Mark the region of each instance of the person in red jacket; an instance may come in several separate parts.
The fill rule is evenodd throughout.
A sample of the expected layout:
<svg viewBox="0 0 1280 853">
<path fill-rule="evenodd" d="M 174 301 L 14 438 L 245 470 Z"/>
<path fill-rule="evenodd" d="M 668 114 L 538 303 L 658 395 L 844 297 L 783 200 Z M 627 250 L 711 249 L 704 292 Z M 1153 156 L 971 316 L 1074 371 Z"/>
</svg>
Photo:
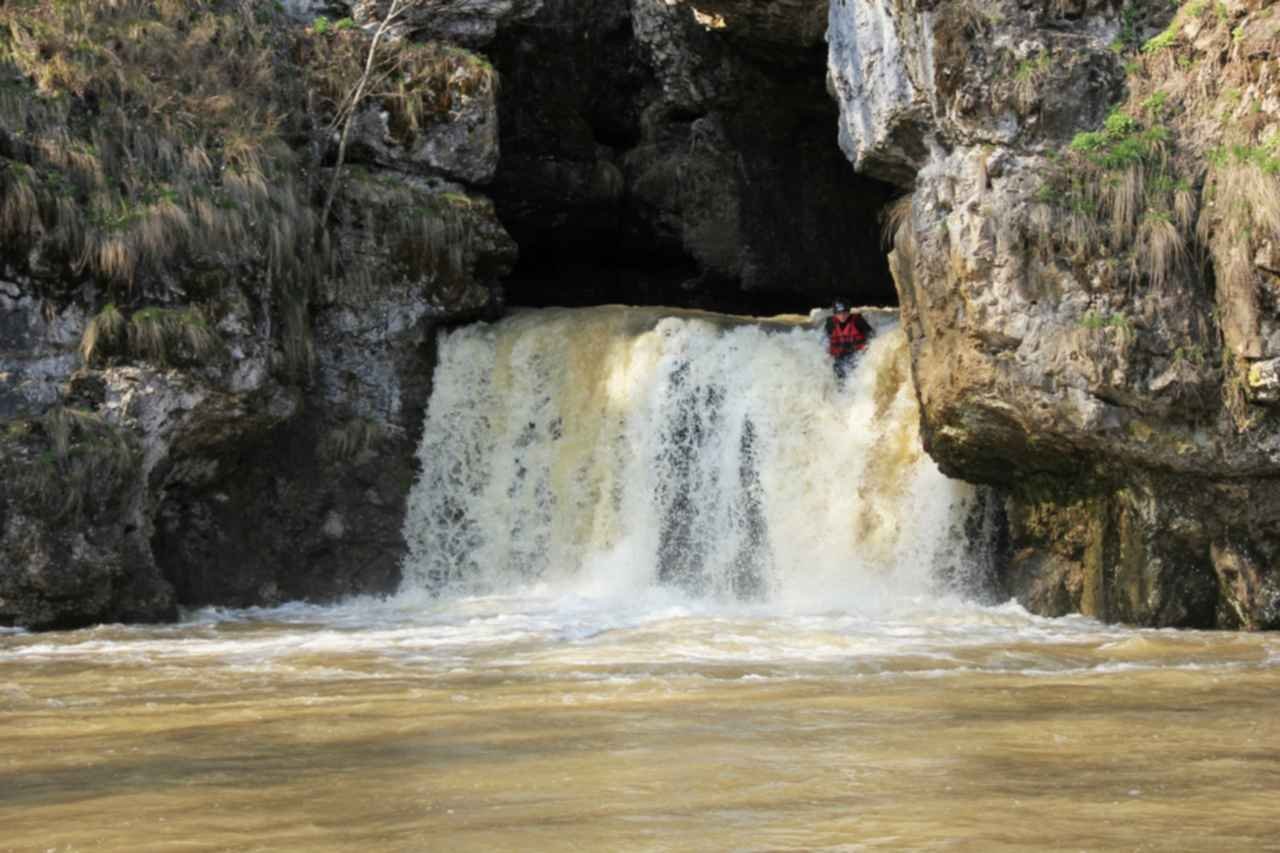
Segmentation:
<svg viewBox="0 0 1280 853">
<path fill-rule="evenodd" d="M 827 319 L 825 328 L 828 342 L 828 349 L 832 359 L 837 378 L 842 381 L 856 364 L 857 359 L 866 346 L 874 331 L 859 312 L 851 312 L 843 300 L 834 303 L 832 316 Z"/>
</svg>

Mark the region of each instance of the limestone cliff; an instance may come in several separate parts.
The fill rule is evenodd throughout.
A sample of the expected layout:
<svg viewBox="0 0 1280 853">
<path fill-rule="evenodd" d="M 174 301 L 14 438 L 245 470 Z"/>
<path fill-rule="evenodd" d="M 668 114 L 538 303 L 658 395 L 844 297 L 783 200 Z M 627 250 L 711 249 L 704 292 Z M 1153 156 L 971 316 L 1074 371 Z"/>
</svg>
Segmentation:
<svg viewBox="0 0 1280 853">
<path fill-rule="evenodd" d="M 807 306 L 840 293 L 889 299 L 888 269 L 876 246 L 875 214 L 890 188 L 854 174 L 830 139 L 838 111 L 823 89 L 825 4 L 809 2 L 754 11 L 729 29 L 714 10 L 663 2 L 544 0 L 408 4 L 390 21 L 388 0 L 292 0 L 278 5 L 215 0 L 185 3 L 17 0 L 0 11 L 0 330 L 0 416 L 14 437 L 0 444 L 4 465 L 25 473 L 0 482 L 0 623 L 46 626 L 173 616 L 174 605 L 244 605 L 390 590 L 398 580 L 402 512 L 431 372 L 433 328 L 502 310 L 504 290 L 524 303 L 620 301 L 690 304 L 763 311 Z M 78 444 L 58 438 L 63 423 L 86 425 L 90 450 L 108 433 L 137 451 L 112 469 L 114 485 L 84 512 L 63 511 L 82 494 Z M 364 99 L 350 100 L 374 37 L 388 23 Z M 82 537 L 94 547 L 66 550 L 64 541 Z"/>
<path fill-rule="evenodd" d="M 893 268 L 910 340 L 928 450 L 950 474 L 1006 487 L 1012 554 L 1007 577 L 1011 591 L 1036 611 L 1055 614 L 1074 611 L 1147 625 L 1280 626 L 1280 491 L 1280 436 L 1275 401 L 1275 295 L 1280 287 L 1280 12 L 1266 0 L 1209 3 L 1001 2 L 872 0 L 832 4 L 829 77 L 841 107 L 841 145 L 858 168 L 897 182 L 910 193 L 893 210 Z"/>
</svg>

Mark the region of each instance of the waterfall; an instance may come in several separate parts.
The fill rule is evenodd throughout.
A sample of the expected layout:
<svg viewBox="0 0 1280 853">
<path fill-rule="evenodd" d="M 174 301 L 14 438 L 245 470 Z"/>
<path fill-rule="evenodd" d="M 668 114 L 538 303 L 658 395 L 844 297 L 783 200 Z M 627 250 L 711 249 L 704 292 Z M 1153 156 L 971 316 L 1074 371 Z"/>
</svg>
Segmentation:
<svg viewBox="0 0 1280 853">
<path fill-rule="evenodd" d="M 410 496 L 406 527 L 405 589 L 477 593 L 502 592 L 543 585 L 591 594 L 617 594 L 661 585 L 701 598 L 868 605 L 936 592 L 937 578 L 963 576 L 971 553 L 963 535 L 964 516 L 974 505 L 973 487 L 945 478 L 922 451 L 904 334 L 888 320 L 843 386 L 834 377 L 819 324 L 802 317 L 754 319 L 675 310 L 610 306 L 587 309 L 544 309 L 518 312 L 496 324 L 475 324 L 443 335 L 419 456 L 421 475 Z"/>
</svg>

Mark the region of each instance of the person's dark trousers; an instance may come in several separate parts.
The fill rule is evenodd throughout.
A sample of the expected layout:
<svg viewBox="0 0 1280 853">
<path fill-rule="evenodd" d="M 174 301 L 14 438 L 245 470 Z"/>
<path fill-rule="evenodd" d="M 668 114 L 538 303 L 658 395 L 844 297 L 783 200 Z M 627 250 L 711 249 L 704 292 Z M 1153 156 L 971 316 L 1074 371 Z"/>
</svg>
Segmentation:
<svg viewBox="0 0 1280 853">
<path fill-rule="evenodd" d="M 851 373 L 856 365 L 857 352 L 839 356 L 834 359 L 833 364 L 836 377 L 840 384 L 844 382 L 848 374 Z"/>
</svg>

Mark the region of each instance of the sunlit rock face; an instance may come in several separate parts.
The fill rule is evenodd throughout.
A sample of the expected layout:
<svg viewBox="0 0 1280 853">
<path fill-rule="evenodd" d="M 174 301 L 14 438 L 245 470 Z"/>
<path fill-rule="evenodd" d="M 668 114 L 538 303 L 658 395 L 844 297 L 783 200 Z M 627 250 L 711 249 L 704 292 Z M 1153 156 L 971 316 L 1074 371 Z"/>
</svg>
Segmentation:
<svg viewBox="0 0 1280 853">
<path fill-rule="evenodd" d="M 487 48 L 501 27 L 530 19 L 542 12 L 543 0 L 416 0 L 411 3 L 399 3 L 400 12 L 393 21 L 393 30 L 397 35 L 423 39 L 439 39 L 474 49 Z M 350 3 L 351 15 L 365 27 L 376 27 L 386 19 L 391 6 L 391 0 L 355 0 Z"/>
<path fill-rule="evenodd" d="M 1270 478 L 1280 471 L 1280 441 L 1267 400 L 1269 303 L 1266 261 L 1278 235 L 1233 248 L 1229 215 L 1213 199 L 1233 190 L 1236 172 L 1214 166 L 1203 154 L 1221 143 L 1220 124 L 1196 116 L 1233 114 L 1232 97 L 1214 83 L 1224 75 L 1265 103 L 1276 88 L 1250 49 L 1229 50 L 1235 30 L 1242 41 L 1260 22 L 1257 4 L 1236 3 L 1215 17 L 1154 4 L 1125 8 L 1090 2 L 1030 8 L 1024 5 L 876 0 L 831 6 L 828 78 L 841 110 L 840 143 L 854 166 L 912 191 L 899 207 L 892 265 L 911 349 L 928 450 L 948 473 L 1010 488 L 1011 589 L 1041 613 L 1076 611 L 1143 624 L 1276 625 L 1274 559 L 1280 544 L 1280 509 L 1271 500 Z M 1089 159 L 1084 146 L 1157 139 L 1126 171 Z M 1176 234 L 1173 260 L 1151 252 L 1155 230 Z M 1259 139 L 1277 125 L 1276 110 L 1263 106 L 1252 121 Z M 1079 201 L 1067 177 L 1075 167 L 1099 201 Z M 1271 232 L 1266 205 L 1253 205 L 1253 234 Z M 1113 187 L 1140 179 L 1136 212 Z M 1139 47 L 1160 34 L 1169 50 Z M 1258 259 L 1240 274 L 1237 256 Z M 1071 145 L 1086 130 L 1099 135 Z"/>
</svg>

